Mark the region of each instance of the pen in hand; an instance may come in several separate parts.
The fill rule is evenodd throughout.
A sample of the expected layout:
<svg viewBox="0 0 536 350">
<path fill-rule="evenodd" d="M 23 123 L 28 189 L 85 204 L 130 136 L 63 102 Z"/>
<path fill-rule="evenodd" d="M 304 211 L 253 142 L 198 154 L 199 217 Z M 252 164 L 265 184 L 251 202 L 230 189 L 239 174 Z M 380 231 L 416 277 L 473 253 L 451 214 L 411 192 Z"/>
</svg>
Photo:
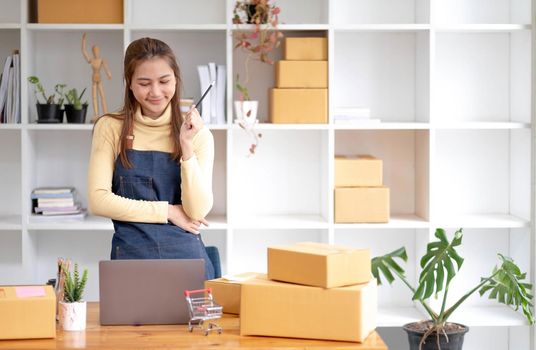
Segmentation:
<svg viewBox="0 0 536 350">
<path fill-rule="evenodd" d="M 190 114 L 193 109 L 201 103 L 215 83 L 217 81 L 212 81 L 207 88 L 199 100 L 191 106 L 190 110 L 187 114 L 187 116 Z M 188 129 L 191 129 L 192 127 L 191 123 L 190 122 L 189 124 L 190 120 L 188 116 L 185 120 L 186 123 L 188 123 Z"/>
</svg>

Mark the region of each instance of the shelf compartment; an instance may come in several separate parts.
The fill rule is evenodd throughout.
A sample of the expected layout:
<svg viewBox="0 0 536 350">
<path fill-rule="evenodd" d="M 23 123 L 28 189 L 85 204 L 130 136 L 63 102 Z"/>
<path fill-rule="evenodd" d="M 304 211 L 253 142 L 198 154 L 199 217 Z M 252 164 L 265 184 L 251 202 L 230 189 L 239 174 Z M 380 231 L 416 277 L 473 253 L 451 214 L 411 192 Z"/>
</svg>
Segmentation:
<svg viewBox="0 0 536 350">
<path fill-rule="evenodd" d="M 181 72 L 182 84 L 181 98 L 190 98 L 195 100 L 199 99 L 201 95 L 201 91 L 197 66 L 207 64 L 212 61 L 217 64 L 227 65 L 226 58 L 226 31 L 190 31 L 180 32 L 180 36 L 176 31 L 163 31 L 137 30 L 132 32 L 132 41 L 147 36 L 159 39 L 167 43 L 176 54 Z M 189 9 L 187 12 L 192 13 Z"/>
<path fill-rule="evenodd" d="M 343 0 L 332 1 L 332 7 L 333 15 L 332 17 L 333 23 L 355 24 L 372 23 L 429 23 L 430 19 L 430 0 L 373 0 L 365 1 Z"/>
<path fill-rule="evenodd" d="M 21 17 L 21 0 L 3 0 L 0 4 L 0 24 L 16 24 L 20 25 Z"/>
<path fill-rule="evenodd" d="M 328 228 L 328 224 L 325 218 L 319 215 L 305 215 L 296 214 L 294 215 L 252 215 L 245 218 L 240 217 L 233 223 L 233 227 L 239 229 L 324 229 Z"/>
<path fill-rule="evenodd" d="M 214 162 L 212 174 L 213 206 L 208 215 L 215 220 L 214 227 L 225 228 L 227 223 L 226 217 L 227 215 L 227 195 L 228 197 L 227 184 L 227 134 L 227 130 L 211 130 L 214 138 Z M 208 229 L 212 229 L 212 222 L 209 221 L 211 224 Z"/>
<path fill-rule="evenodd" d="M 6 222 L 0 219 L 0 225 L 8 229 L 12 228 L 15 229 L 20 228 L 21 223 L 20 218 L 22 206 L 20 201 L 21 197 L 22 186 L 21 179 L 22 175 L 21 152 L 21 134 L 19 130 L 3 130 L 0 134 L 0 172 L 2 175 L 2 181 L 0 181 L 0 192 L 3 198 L 0 202 L 0 218 L 6 218 Z M 12 220 L 14 216 L 20 216 L 17 224 Z"/>
<path fill-rule="evenodd" d="M 142 0 L 132 0 L 130 9 L 131 16 L 131 20 L 130 24 L 137 26 L 166 25 L 176 23 L 201 25 L 210 24 L 226 24 L 226 1 L 200 0 L 193 2 L 186 0 L 156 0 L 149 2 Z"/>
<path fill-rule="evenodd" d="M 399 215 L 413 215 L 426 220 L 428 218 L 429 202 L 429 130 L 335 130 L 335 155 L 362 155 L 369 154 L 383 161 L 383 184 L 390 189 L 390 213 L 393 218 Z"/>
<path fill-rule="evenodd" d="M 9 283 L 8 280 L 17 281 L 18 276 L 13 277 L 17 275 L 6 273 L 13 268 L 19 268 L 19 266 L 22 262 L 22 239 L 21 232 L 17 230 L 2 230 L 0 233 L 0 279 L 3 285 Z"/>
<path fill-rule="evenodd" d="M 229 266 L 229 273 L 234 274 L 248 271 L 266 273 L 267 271 L 267 249 L 269 246 L 289 244 L 306 241 L 319 242 L 326 242 L 324 238 L 327 236 L 327 230 L 318 229 L 304 230 L 294 230 L 290 229 L 282 230 L 248 229 L 237 229 L 233 231 L 233 239 L 232 250 L 233 258 L 232 265 Z"/>
<path fill-rule="evenodd" d="M 430 55 L 430 36 L 428 31 L 406 32 L 376 32 L 364 31 L 362 32 L 335 32 L 334 67 L 334 76 L 330 78 L 332 110 L 337 107 L 347 107 L 370 108 L 371 119 L 379 119 L 383 122 L 429 122 L 430 99 L 429 95 L 430 77 L 429 67 Z M 391 60 L 395 55 L 397 60 Z"/>
<path fill-rule="evenodd" d="M 281 10 L 279 17 L 279 22 L 283 24 L 328 24 L 329 4 L 330 0 L 279 0 L 275 3 Z"/>
<path fill-rule="evenodd" d="M 432 118 L 434 122 L 508 122 L 529 123 L 531 119 L 530 114 L 531 102 L 531 82 L 530 78 L 531 66 L 530 56 L 531 49 L 530 30 L 508 33 L 437 33 L 434 69 L 436 80 L 433 91 L 436 102 L 433 107 Z"/>
<path fill-rule="evenodd" d="M 221 230 L 212 229 L 209 231 L 205 230 L 207 229 L 203 227 L 199 230 L 201 230 L 201 235 L 203 242 L 205 246 L 214 246 L 218 248 L 220 259 L 222 276 L 227 273 L 227 264 L 228 260 L 227 247 L 227 234 L 225 229 Z"/>
<path fill-rule="evenodd" d="M 326 186 L 328 173 L 328 132 L 323 130 L 296 131 L 292 130 L 263 130 L 255 155 L 249 156 L 249 150 L 252 140 L 244 130 L 232 130 L 232 157 L 228 166 L 232 167 L 234 176 L 230 180 L 231 193 L 229 195 L 230 211 L 232 215 L 233 225 L 248 222 L 250 217 L 279 217 L 278 225 L 301 223 L 308 227 L 325 224 L 324 218 L 328 218 L 328 190 Z M 268 218 L 265 222 L 270 225 Z M 302 216 L 308 218 L 303 221 Z"/>
<path fill-rule="evenodd" d="M 20 29 L 6 29 L 4 30 L 0 30 L 0 69 L 3 70 L 6 57 L 13 54 L 13 50 L 16 49 L 20 52 L 21 48 L 20 37 Z M 5 124 L 0 124 L 1 125 Z"/>
<path fill-rule="evenodd" d="M 502 224 L 517 227 L 526 225 L 530 217 L 531 129 L 520 129 L 517 130 L 436 130 L 434 161 L 438 170 L 433 173 L 433 221 L 438 223 L 451 222 L 450 218 L 474 218 L 483 219 L 479 224 L 489 225 L 500 220 Z M 476 224 L 470 220 L 465 223 Z"/>
<path fill-rule="evenodd" d="M 486 0 L 454 0 L 450 1 L 433 1 L 432 12 L 433 23 L 438 24 L 442 24 L 446 23 L 473 24 L 504 23 L 511 24 L 526 24 L 531 22 L 531 0 L 499 0 L 491 2 Z"/>
<path fill-rule="evenodd" d="M 28 76 L 34 75 L 38 76 L 45 89 L 47 96 L 54 92 L 54 86 L 60 83 L 67 84 L 67 88 L 76 88 L 80 91 L 87 87 L 84 100 L 91 102 L 91 81 L 92 69 L 82 56 L 81 47 L 82 34 L 86 31 L 81 26 L 79 30 L 66 30 L 61 32 L 61 40 L 58 40 L 58 31 L 28 31 L 29 57 L 39 57 L 40 59 L 29 60 Z M 101 69 L 101 76 L 108 109 L 110 111 L 118 110 L 121 106 L 124 89 L 122 82 L 123 36 L 122 31 L 105 30 L 89 32 L 87 38 L 87 53 L 92 56 L 92 45 L 99 46 L 102 58 L 108 62 L 113 79 L 108 80 L 104 71 Z M 28 82 L 28 107 L 28 122 L 32 123 L 37 120 L 36 99 L 32 86 Z M 94 113 L 92 104 L 89 103 L 86 120 L 90 121 Z"/>
</svg>

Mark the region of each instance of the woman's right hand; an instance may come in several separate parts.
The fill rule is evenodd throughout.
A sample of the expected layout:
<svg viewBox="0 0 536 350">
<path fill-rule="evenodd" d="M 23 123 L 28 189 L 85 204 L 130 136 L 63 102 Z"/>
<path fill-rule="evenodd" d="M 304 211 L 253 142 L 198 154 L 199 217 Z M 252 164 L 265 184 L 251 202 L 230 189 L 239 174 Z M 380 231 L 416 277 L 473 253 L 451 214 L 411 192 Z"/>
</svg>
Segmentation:
<svg viewBox="0 0 536 350">
<path fill-rule="evenodd" d="M 199 234 L 199 227 L 202 223 L 206 226 L 210 225 L 204 218 L 198 221 L 194 220 L 187 216 L 183 209 L 181 205 L 168 205 L 168 221 L 177 226 L 183 229 L 188 232 L 195 234 Z"/>
</svg>

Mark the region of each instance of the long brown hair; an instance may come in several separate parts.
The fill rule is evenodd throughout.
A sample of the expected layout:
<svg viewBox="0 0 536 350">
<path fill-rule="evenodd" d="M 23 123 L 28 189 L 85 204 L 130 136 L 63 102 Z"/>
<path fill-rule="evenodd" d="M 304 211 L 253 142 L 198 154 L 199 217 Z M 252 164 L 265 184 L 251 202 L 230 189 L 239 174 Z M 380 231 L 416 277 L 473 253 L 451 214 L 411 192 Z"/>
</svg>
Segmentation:
<svg viewBox="0 0 536 350">
<path fill-rule="evenodd" d="M 172 158 L 178 162 L 181 156 L 180 139 L 180 129 L 183 119 L 179 106 L 181 81 L 179 68 L 175 55 L 170 47 L 162 41 L 157 39 L 145 37 L 131 42 L 127 48 L 124 59 L 124 78 L 125 82 L 124 99 L 124 104 L 119 113 L 123 122 L 120 138 L 120 145 L 119 154 L 122 165 L 126 168 L 133 168 L 129 160 L 126 151 L 129 147 L 129 137 L 133 129 L 134 117 L 138 102 L 130 88 L 133 74 L 140 63 L 150 59 L 157 58 L 165 59 L 174 73 L 176 81 L 175 93 L 170 101 L 171 107 L 171 134 L 173 146 Z"/>
</svg>

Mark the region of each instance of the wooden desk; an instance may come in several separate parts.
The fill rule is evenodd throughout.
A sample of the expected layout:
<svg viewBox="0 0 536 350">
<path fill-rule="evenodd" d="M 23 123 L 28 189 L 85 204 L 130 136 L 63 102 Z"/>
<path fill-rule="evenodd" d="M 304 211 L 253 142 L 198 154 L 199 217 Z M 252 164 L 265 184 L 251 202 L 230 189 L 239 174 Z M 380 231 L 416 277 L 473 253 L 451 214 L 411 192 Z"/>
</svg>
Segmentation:
<svg viewBox="0 0 536 350">
<path fill-rule="evenodd" d="M 288 349 L 307 349 L 312 348 L 321 349 L 387 350 L 387 347 L 376 332 L 370 335 L 365 343 L 361 344 L 357 343 L 281 338 L 245 336 L 239 336 L 239 318 L 232 315 L 227 315 L 215 321 L 224 329 L 222 334 L 212 333 L 206 336 L 199 330 L 194 329 L 192 334 L 185 325 L 129 326 L 100 326 L 98 303 L 88 303 L 87 328 L 85 332 L 64 332 L 58 329 L 56 339 L 18 340 L 0 341 L 0 349 L 103 349 L 107 350 L 118 349 L 130 350 L 135 349 L 183 349 L 187 348 L 204 349 L 222 348 L 263 349 L 283 348 Z"/>
</svg>

